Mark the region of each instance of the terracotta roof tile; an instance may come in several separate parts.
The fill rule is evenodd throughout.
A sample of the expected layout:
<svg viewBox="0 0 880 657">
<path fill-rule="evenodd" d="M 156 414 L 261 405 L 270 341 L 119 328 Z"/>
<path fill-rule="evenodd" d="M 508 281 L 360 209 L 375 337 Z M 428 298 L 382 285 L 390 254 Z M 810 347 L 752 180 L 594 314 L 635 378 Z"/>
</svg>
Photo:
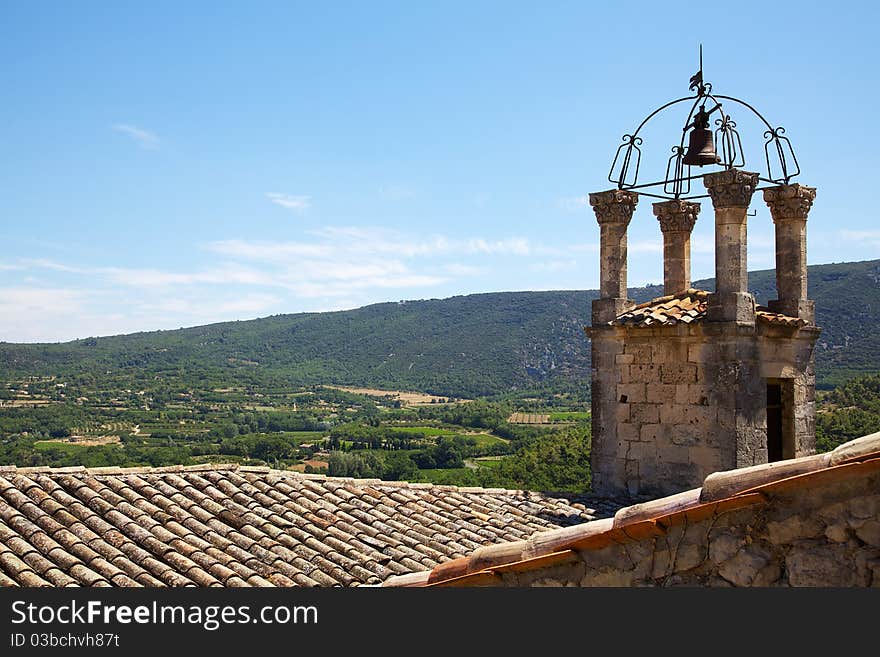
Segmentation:
<svg viewBox="0 0 880 657">
<path fill-rule="evenodd" d="M 672 325 L 682 322 L 684 317 L 689 317 L 691 322 L 697 318 L 701 319 L 705 316 L 708 298 L 708 292 L 694 289 L 689 289 L 676 295 L 663 296 L 638 305 L 609 322 L 614 325 L 633 326 Z"/>
<path fill-rule="evenodd" d="M 0 586 L 348 586 L 379 583 L 392 576 L 428 569 L 484 545 L 527 536 L 539 530 L 592 519 L 597 512 L 568 500 L 519 491 L 411 484 L 305 475 L 259 468 L 208 465 L 198 467 L 63 469 L 0 467 Z"/>
<path fill-rule="evenodd" d="M 769 311 L 766 307 L 761 306 L 757 306 L 756 311 L 756 315 L 757 319 L 772 325 L 780 325 L 794 327 L 799 327 L 806 326 L 808 322 L 800 318 L 793 317 L 782 314 Z"/>
<path fill-rule="evenodd" d="M 663 296 L 637 305 L 630 310 L 620 315 L 610 322 L 610 325 L 636 327 L 671 326 L 680 323 L 690 324 L 705 319 L 710 292 L 691 288 L 676 294 Z M 795 327 L 807 326 L 806 320 L 773 312 L 763 306 L 756 306 L 756 319 L 771 325 Z"/>
</svg>

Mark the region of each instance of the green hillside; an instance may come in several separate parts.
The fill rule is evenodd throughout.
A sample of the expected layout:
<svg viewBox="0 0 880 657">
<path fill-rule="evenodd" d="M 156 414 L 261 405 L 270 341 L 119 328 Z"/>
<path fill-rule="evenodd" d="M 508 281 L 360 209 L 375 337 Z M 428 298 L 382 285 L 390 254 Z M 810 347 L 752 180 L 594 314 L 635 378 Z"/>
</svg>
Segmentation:
<svg viewBox="0 0 880 657">
<path fill-rule="evenodd" d="M 488 293 L 432 300 L 377 304 L 350 311 L 283 315 L 176 330 L 86 339 L 60 344 L 0 344 L 0 378 L 57 375 L 113 380 L 162 376 L 266 386 L 285 386 L 330 383 L 413 390 L 466 397 L 548 386 L 586 385 L 589 380 L 589 344 L 581 328 L 590 321 L 590 301 L 598 296 L 596 290 L 574 291 Z M 880 260 L 809 267 L 810 294 L 817 302 L 818 324 L 824 328 L 817 347 L 818 385 L 828 388 L 857 374 L 880 371 Z M 773 270 L 750 273 L 750 286 L 761 304 L 775 295 Z M 631 298 L 641 301 L 663 294 L 660 285 L 630 289 Z M 713 281 L 697 281 L 694 286 L 711 290 Z"/>
</svg>

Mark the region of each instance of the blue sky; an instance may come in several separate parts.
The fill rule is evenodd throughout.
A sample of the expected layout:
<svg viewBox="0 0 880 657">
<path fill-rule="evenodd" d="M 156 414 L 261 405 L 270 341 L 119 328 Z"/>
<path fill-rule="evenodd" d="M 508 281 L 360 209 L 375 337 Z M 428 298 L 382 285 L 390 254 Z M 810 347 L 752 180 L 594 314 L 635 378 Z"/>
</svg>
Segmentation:
<svg viewBox="0 0 880 657">
<path fill-rule="evenodd" d="M 5 2 L 0 3 L 2 102 L 0 106 L 0 341 L 55 341 L 305 311 L 347 309 L 375 302 L 508 290 L 586 289 L 598 287 L 598 227 L 585 195 L 611 187 L 605 177 L 620 139 L 658 105 L 687 94 L 702 40 L 705 75 L 717 93 L 743 98 L 788 132 L 803 172 L 795 181 L 819 187 L 807 229 L 810 264 L 880 258 L 876 191 L 878 10 L 874 3 L 777 3 L 406 2 Z M 630 228 L 630 285 L 662 282 L 661 236 L 647 197 L 642 199 Z M 672 111 L 646 137 L 642 179 L 657 178 L 684 119 Z M 773 267 L 773 232 L 768 210 L 756 197 L 749 226 L 749 269 Z M 706 200 L 694 233 L 693 278 L 714 275 L 711 206 Z M 763 167 L 761 144 L 746 141 L 747 170 Z M 730 107 L 744 134 L 751 128 L 743 111 Z"/>
</svg>

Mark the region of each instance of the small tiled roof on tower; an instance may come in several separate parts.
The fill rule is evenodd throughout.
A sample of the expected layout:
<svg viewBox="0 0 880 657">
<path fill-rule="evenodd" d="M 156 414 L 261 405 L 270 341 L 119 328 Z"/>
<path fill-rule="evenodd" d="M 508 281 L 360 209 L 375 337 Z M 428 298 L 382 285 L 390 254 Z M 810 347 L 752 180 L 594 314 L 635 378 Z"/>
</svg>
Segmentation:
<svg viewBox="0 0 880 657">
<path fill-rule="evenodd" d="M 616 506 L 590 503 L 595 509 L 573 500 L 526 491 L 456 487 L 331 477 L 232 465 L 155 468 L 20 468 L 0 465 L 0 586 L 353 586 L 379 583 L 391 576 L 429 569 L 486 545 L 524 539 L 534 532 L 583 522 L 614 513 Z"/>
<path fill-rule="evenodd" d="M 611 325 L 636 327 L 669 326 L 679 324 L 688 324 L 701 321 L 706 318 L 710 293 L 706 291 L 690 288 L 679 293 L 663 296 L 640 304 L 620 315 L 610 322 Z M 805 326 L 807 322 L 802 319 L 772 312 L 764 306 L 756 306 L 756 319 L 767 323 L 797 327 Z"/>
</svg>

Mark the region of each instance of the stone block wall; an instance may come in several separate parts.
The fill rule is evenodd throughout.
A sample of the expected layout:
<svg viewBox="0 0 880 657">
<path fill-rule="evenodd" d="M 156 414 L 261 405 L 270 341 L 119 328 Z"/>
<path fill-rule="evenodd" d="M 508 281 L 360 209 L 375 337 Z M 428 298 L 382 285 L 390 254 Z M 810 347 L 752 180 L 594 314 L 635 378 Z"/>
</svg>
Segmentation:
<svg viewBox="0 0 880 657">
<path fill-rule="evenodd" d="M 665 534 L 636 540 L 616 541 L 602 548 L 576 551 L 576 558 L 564 564 L 522 572 L 508 571 L 501 575 L 501 586 L 679 586 L 764 587 L 769 586 L 880 587 L 880 476 L 875 469 L 871 474 L 773 493 L 764 503 L 715 514 L 694 523 L 682 522 L 667 528 Z"/>
<path fill-rule="evenodd" d="M 734 410 L 729 391 L 711 385 L 706 371 L 711 369 L 703 338 L 698 332 L 638 330 L 622 330 L 601 337 L 593 334 L 594 371 L 593 462 L 593 490 L 601 494 L 627 492 L 631 495 L 666 495 L 697 485 L 711 472 L 734 467 Z"/>
<path fill-rule="evenodd" d="M 791 381 L 789 407 L 796 409 L 792 425 L 786 431 L 790 446 L 783 458 L 795 458 L 815 452 L 814 414 L 815 408 L 811 334 L 800 339 L 756 333 L 756 329 L 724 322 L 654 328 L 610 327 L 592 331 L 593 367 L 593 491 L 604 495 L 663 496 L 698 486 L 708 474 L 767 462 L 767 380 L 772 377 Z"/>
</svg>

